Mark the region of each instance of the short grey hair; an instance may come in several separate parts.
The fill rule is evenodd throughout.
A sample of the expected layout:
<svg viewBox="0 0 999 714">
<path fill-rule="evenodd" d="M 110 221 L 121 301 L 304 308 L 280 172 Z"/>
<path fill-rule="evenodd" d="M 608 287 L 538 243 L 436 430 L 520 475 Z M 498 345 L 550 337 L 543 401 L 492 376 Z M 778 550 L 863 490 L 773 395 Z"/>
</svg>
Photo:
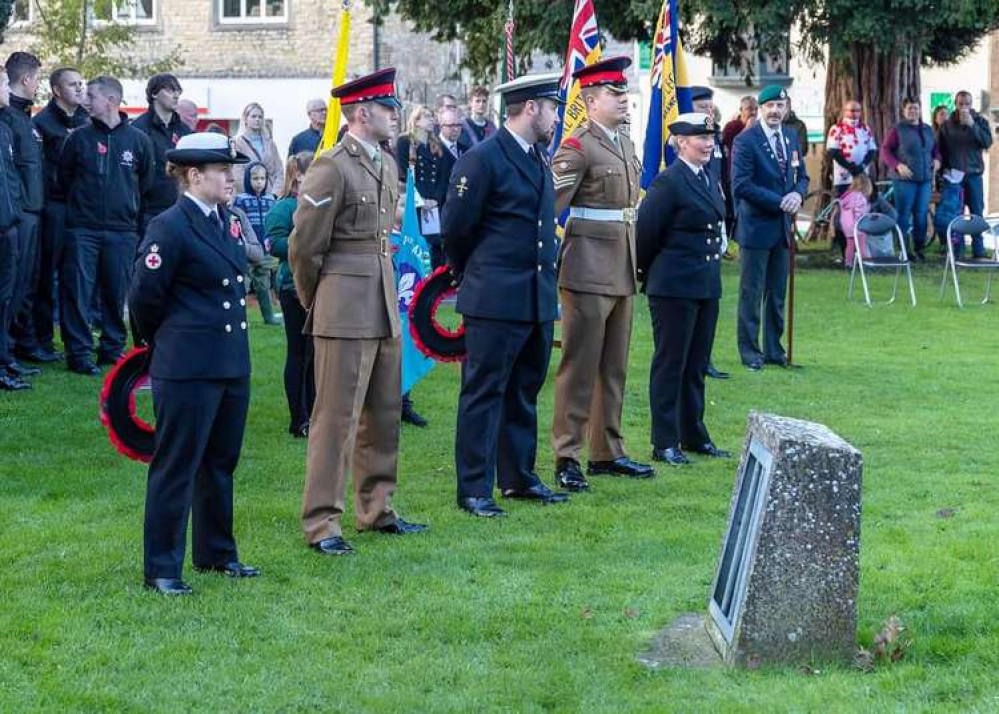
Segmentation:
<svg viewBox="0 0 999 714">
<path fill-rule="evenodd" d="M 307 113 L 327 109 L 327 103 L 324 99 L 318 98 L 313 98 L 308 101 L 306 107 Z"/>
</svg>

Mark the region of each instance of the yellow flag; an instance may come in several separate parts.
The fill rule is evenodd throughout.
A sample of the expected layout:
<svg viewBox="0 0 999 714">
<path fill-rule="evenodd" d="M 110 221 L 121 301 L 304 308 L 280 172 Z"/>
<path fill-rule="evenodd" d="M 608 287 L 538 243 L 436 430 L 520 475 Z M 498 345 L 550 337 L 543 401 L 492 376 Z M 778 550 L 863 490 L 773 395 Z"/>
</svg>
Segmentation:
<svg viewBox="0 0 999 714">
<path fill-rule="evenodd" d="M 343 0 L 339 21 L 339 33 L 335 56 L 331 87 L 337 87 L 345 81 L 348 62 L 349 36 L 350 28 L 350 8 L 351 0 Z M 316 151 L 316 157 L 335 145 L 340 126 L 341 108 L 339 99 L 331 96 L 328 103 L 327 116 L 322 139 Z"/>
</svg>

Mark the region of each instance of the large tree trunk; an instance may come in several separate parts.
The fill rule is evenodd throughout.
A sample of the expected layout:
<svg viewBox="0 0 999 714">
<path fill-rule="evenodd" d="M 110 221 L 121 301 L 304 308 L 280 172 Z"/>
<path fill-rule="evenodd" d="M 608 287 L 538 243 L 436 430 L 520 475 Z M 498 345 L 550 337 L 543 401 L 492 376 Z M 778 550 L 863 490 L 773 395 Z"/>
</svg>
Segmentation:
<svg viewBox="0 0 999 714">
<path fill-rule="evenodd" d="M 890 129 L 901 117 L 901 101 L 907 97 L 920 98 L 919 54 L 912 45 L 896 52 L 885 53 L 870 45 L 853 44 L 842 54 L 830 50 L 826 74 L 825 101 L 825 134 L 840 119 L 843 103 L 849 99 L 856 99 L 862 103 L 864 120 L 872 129 L 879 145 Z M 823 159 L 821 183 L 823 189 L 832 190 L 832 161 L 827 153 Z M 814 225 L 809 238 L 820 238 L 815 232 L 828 228 L 828 224 L 824 226 Z M 875 179 L 880 178 L 883 166 L 876 161 Z M 828 199 L 822 202 L 821 209 L 828 205 Z"/>
</svg>

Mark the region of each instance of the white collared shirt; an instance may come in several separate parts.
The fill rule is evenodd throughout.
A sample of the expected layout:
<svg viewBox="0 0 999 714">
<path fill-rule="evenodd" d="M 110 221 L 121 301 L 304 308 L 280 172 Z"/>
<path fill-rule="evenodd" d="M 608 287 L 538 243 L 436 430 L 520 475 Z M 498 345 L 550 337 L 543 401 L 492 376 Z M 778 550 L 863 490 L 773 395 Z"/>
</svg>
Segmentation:
<svg viewBox="0 0 999 714">
<path fill-rule="evenodd" d="M 698 180 L 703 180 L 699 177 L 703 171 L 706 175 L 705 167 L 699 167 L 692 163 L 687 160 L 681 156 L 678 156 L 679 159 L 690 168 L 690 170 L 694 173 Z M 710 178 L 709 181 L 710 184 Z"/>
<path fill-rule="evenodd" d="M 776 153 L 777 150 L 775 145 L 775 141 L 779 141 L 783 142 L 783 136 L 780 128 L 774 129 L 770 128 L 767 124 L 763 123 L 762 127 L 772 150 Z M 781 150 L 786 154 L 785 146 L 782 143 Z"/>
<path fill-rule="evenodd" d="M 210 216 L 210 214 L 214 212 L 218 215 L 218 205 L 210 205 L 203 202 L 189 191 L 185 191 L 184 195 L 195 203 L 200 209 L 206 218 Z"/>
<path fill-rule="evenodd" d="M 530 153 L 530 151 L 533 147 L 533 144 L 529 143 L 524 139 L 515 131 L 510 128 L 508 123 L 506 126 L 507 129 L 524 151 L 526 153 Z"/>
</svg>

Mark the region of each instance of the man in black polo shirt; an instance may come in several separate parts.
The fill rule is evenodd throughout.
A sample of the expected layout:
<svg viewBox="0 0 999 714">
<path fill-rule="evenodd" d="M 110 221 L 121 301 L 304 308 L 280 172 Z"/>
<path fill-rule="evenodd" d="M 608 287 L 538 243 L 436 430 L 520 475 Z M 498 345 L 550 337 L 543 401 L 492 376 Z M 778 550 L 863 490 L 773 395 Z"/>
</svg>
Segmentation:
<svg viewBox="0 0 999 714">
<path fill-rule="evenodd" d="M 142 214 L 139 230 L 141 235 L 151 219 L 176 203 L 178 195 L 177 183 L 166 174 L 166 151 L 174 149 L 181 136 L 191 133 L 191 129 L 183 123 L 176 110 L 182 90 L 179 80 L 174 75 L 165 73 L 152 76 L 147 82 L 146 97 L 149 107 L 148 111 L 136 118 L 132 126 L 146 134 L 151 140 L 154 152 L 155 171 L 152 188 L 146 195 L 142 207 Z"/>
<path fill-rule="evenodd" d="M 115 363 L 123 351 L 127 337 L 123 314 L 126 293 L 137 246 L 140 209 L 153 183 L 154 160 L 152 143 L 145 134 L 131 126 L 121 109 L 122 85 L 113 77 L 99 76 L 86 84 L 91 123 L 75 131 L 67 138 L 60 161 L 59 179 L 67 197 L 67 232 L 63 275 L 65 279 L 60 294 L 61 328 L 69 371 L 90 376 L 100 373 L 90 358 L 92 342 L 88 319 L 95 284 L 99 283 L 102 312 L 102 331 L 98 351 L 98 365 Z"/>
<path fill-rule="evenodd" d="M 62 265 L 65 239 L 66 198 L 57 180 L 59 160 L 64 142 L 69 133 L 89 122 L 89 117 L 82 105 L 84 94 L 84 84 L 82 76 L 75 68 L 61 67 L 51 73 L 49 80 L 52 97 L 45 108 L 34 117 L 33 126 L 41 138 L 43 155 L 44 203 L 39 245 L 39 273 L 33 309 L 34 324 L 38 348 L 35 358 L 41 362 L 57 361 L 61 357 L 55 351 L 53 342 L 56 282 L 55 278 Z"/>
</svg>

